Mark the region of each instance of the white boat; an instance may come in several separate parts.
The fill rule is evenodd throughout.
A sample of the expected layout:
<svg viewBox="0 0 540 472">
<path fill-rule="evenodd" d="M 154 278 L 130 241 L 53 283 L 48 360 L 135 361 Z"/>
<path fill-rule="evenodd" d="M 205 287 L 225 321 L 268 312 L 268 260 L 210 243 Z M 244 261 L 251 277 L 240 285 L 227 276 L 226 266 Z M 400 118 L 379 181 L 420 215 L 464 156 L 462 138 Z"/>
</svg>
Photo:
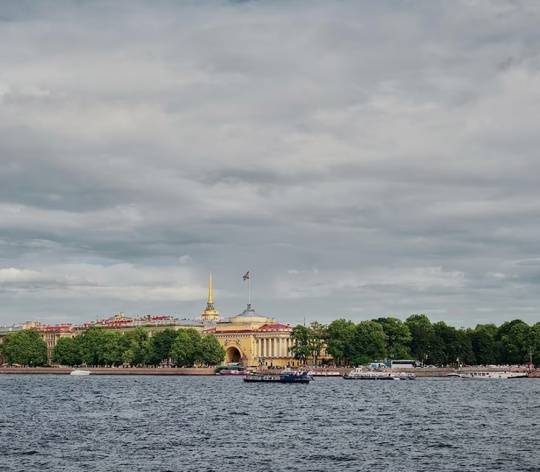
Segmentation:
<svg viewBox="0 0 540 472">
<path fill-rule="evenodd" d="M 86 370 L 85 370 L 76 369 L 71 372 L 70 371 L 70 375 L 75 376 L 86 376 L 90 375 L 90 371 Z"/>
<path fill-rule="evenodd" d="M 340 377 L 343 375 L 339 372 L 335 371 L 329 371 L 313 370 L 308 372 L 308 375 L 312 376 L 327 377 Z"/>
<path fill-rule="evenodd" d="M 347 374 L 343 375 L 343 379 L 354 380 L 415 380 L 416 376 L 411 373 L 388 371 L 380 371 L 366 370 L 361 367 L 357 367 Z"/>
<path fill-rule="evenodd" d="M 463 378 L 468 379 L 472 378 L 469 374 L 459 373 L 457 372 L 447 373 L 446 377 L 455 378 Z"/>
<path fill-rule="evenodd" d="M 473 371 L 461 375 L 465 378 L 477 379 L 481 380 L 502 379 L 506 379 L 527 378 L 528 374 L 525 372 L 498 371 L 497 371 Z"/>
</svg>

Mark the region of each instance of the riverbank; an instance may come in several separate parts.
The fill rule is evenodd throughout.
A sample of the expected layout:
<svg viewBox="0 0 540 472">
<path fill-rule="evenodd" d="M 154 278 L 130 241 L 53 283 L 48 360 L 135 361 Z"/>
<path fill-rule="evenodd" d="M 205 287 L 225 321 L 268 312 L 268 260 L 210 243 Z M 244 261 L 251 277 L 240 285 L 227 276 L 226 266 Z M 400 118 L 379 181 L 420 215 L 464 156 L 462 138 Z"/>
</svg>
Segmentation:
<svg viewBox="0 0 540 472">
<path fill-rule="evenodd" d="M 215 375 L 215 368 L 212 367 L 208 368 L 85 368 L 83 369 L 90 371 L 92 375 L 164 375 L 168 376 L 177 375 Z M 68 375 L 74 370 L 73 368 L 59 367 L 0 367 L 0 374 L 38 374 L 61 375 Z"/>
<path fill-rule="evenodd" d="M 216 370 L 214 367 L 204 368 L 123 368 L 83 368 L 90 371 L 92 375 L 133 375 L 190 376 L 208 376 L 215 375 Z M 38 374 L 61 375 L 68 375 L 75 369 L 66 367 L 0 367 L 0 374 Z M 456 372 L 456 370 L 451 368 L 412 368 L 410 369 L 400 369 L 404 372 L 413 373 L 419 378 L 440 377 L 444 377 L 451 373 Z M 351 368 L 334 368 L 328 369 L 316 368 L 310 370 L 322 374 L 329 372 L 338 372 L 343 375 L 351 371 Z M 483 369 L 469 368 L 465 368 L 460 372 L 465 373 L 477 371 L 497 371 L 502 369 L 489 368 Z M 529 373 L 529 377 L 534 378 L 540 378 L 540 371 L 533 371 Z M 510 368 L 509 371 L 522 372 L 527 372 L 527 369 Z M 264 370 L 260 372 L 271 373 L 275 373 L 280 370 Z"/>
</svg>

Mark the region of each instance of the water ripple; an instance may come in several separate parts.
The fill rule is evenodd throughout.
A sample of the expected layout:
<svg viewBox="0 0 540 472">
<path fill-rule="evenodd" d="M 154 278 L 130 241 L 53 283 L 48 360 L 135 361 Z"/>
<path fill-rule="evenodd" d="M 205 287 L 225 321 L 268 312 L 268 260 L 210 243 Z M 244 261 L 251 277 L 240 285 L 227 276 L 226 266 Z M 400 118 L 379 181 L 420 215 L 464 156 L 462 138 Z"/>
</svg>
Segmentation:
<svg viewBox="0 0 540 472">
<path fill-rule="evenodd" d="M 0 376 L 0 472 L 41 471 L 104 471 L 203 472 L 232 470 L 256 472 L 301 471 L 390 471 L 394 472 L 471 471 L 538 471 L 537 458 L 540 442 L 537 436 L 540 380 L 468 382 L 440 379 L 419 379 L 414 382 L 353 382 L 335 378 L 318 379 L 309 385 L 277 385 L 245 384 L 240 378 L 196 377 L 90 376 L 86 377 L 24 375 Z"/>
</svg>

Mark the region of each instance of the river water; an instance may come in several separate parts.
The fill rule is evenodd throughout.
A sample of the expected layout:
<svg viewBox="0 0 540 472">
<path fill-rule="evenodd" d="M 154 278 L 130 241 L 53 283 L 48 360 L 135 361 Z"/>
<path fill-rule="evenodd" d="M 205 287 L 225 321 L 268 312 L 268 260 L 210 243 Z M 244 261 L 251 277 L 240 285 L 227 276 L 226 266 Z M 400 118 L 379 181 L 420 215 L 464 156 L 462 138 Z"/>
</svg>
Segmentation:
<svg viewBox="0 0 540 472">
<path fill-rule="evenodd" d="M 153 471 L 244 471 L 253 472 L 296 471 L 408 471 L 540 471 L 540 379 L 481 381 L 453 379 L 422 379 L 394 382 L 347 381 L 341 378 L 318 378 L 308 385 L 248 384 L 235 377 L 94 376 L 82 377 L 50 375 L 0 375 L 0 471 L 101 471 Z"/>
</svg>

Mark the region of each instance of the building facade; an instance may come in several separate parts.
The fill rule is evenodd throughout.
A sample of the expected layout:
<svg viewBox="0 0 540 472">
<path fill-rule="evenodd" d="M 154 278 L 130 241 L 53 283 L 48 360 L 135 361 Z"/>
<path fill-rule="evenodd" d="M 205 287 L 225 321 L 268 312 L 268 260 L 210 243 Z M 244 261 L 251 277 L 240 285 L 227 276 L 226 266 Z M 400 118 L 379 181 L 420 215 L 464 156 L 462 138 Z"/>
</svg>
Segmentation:
<svg viewBox="0 0 540 472">
<path fill-rule="evenodd" d="M 206 308 L 197 319 L 178 318 L 169 315 L 130 317 L 121 312 L 110 317 L 74 326 L 70 324 L 58 325 L 43 325 L 33 322 L 8 326 L 0 326 L 0 344 L 6 334 L 26 329 L 36 329 L 41 335 L 47 346 L 48 360 L 51 365 L 54 347 L 62 337 L 72 337 L 82 333 L 94 326 L 109 330 L 117 330 L 123 333 L 140 328 L 144 329 L 151 337 L 155 332 L 170 329 L 175 330 L 193 328 L 203 335 L 214 334 L 225 351 L 224 363 L 236 363 L 248 367 L 282 367 L 299 365 L 291 354 L 292 341 L 290 336 L 292 329 L 291 325 L 278 323 L 275 319 L 259 315 L 249 303 L 241 314 L 223 319 L 214 306 L 212 274 L 210 273 Z M 0 364 L 4 361 L 0 357 Z"/>
</svg>

